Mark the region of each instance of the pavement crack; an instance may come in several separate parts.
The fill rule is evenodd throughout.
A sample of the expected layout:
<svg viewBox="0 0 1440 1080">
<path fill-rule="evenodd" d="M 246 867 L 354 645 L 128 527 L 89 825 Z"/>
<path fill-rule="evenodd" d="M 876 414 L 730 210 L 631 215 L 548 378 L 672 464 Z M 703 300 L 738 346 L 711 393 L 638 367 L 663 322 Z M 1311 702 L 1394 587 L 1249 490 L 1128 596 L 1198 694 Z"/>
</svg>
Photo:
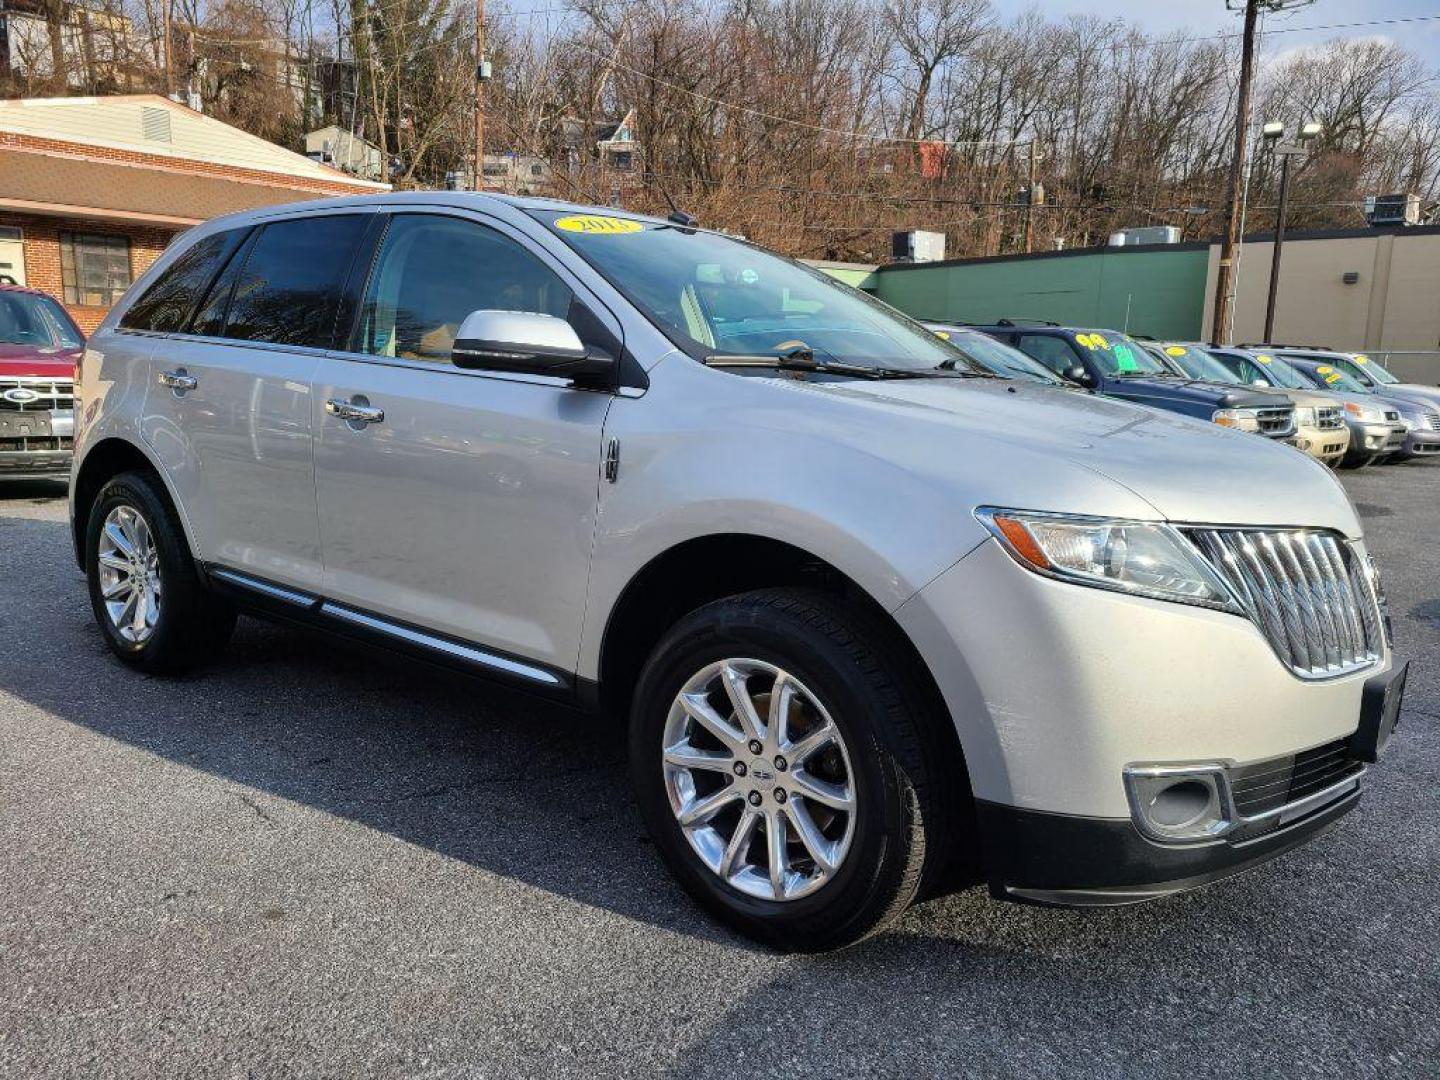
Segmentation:
<svg viewBox="0 0 1440 1080">
<path fill-rule="evenodd" d="M 267 823 L 273 824 L 274 819 L 270 813 L 258 802 L 245 793 L 239 795 L 240 800 L 254 811 L 258 818 Z"/>
</svg>

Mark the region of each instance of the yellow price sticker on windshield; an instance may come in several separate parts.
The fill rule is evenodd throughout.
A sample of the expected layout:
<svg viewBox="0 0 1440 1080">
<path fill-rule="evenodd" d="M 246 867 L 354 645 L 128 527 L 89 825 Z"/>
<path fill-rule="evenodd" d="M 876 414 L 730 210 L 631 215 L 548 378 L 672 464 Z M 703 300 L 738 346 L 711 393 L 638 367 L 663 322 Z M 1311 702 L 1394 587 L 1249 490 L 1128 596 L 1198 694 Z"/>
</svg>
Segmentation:
<svg viewBox="0 0 1440 1080">
<path fill-rule="evenodd" d="M 554 224 L 557 229 L 573 232 L 596 235 L 612 235 L 627 234 L 642 231 L 644 227 L 642 223 L 634 220 L 602 215 L 572 215 L 556 219 Z"/>
<path fill-rule="evenodd" d="M 949 341 L 951 336 L 947 331 L 939 330 L 932 331 L 935 335 L 935 336 L 942 340 Z"/>
<path fill-rule="evenodd" d="M 1099 349 L 1109 349 L 1110 345 L 1105 337 L 1098 333 L 1092 333 L 1091 339 Z"/>
<path fill-rule="evenodd" d="M 1165 349 L 1166 354 L 1173 357 L 1181 357 L 1185 355 L 1186 349 L 1180 346 L 1172 345 Z"/>
<path fill-rule="evenodd" d="M 1331 367 L 1326 365 L 1321 365 L 1316 368 L 1317 373 L 1324 375 L 1328 375 L 1335 370 Z"/>
<path fill-rule="evenodd" d="M 1096 348 L 1089 334 L 1083 333 L 1074 335 L 1076 343 L 1081 345 L 1088 349 L 1092 349 Z"/>
<path fill-rule="evenodd" d="M 1342 377 L 1339 373 L 1333 373 L 1326 376 L 1325 380 L 1327 384 L 1331 384 L 1340 381 Z"/>
<path fill-rule="evenodd" d="M 1265 354 L 1257 354 L 1255 358 L 1259 363 L 1265 364 L 1269 364 L 1273 363 L 1273 358 Z"/>
<path fill-rule="evenodd" d="M 1357 364 L 1366 364 L 1369 362 L 1369 358 L 1365 355 L 1361 354 L 1357 354 L 1353 358 Z"/>
</svg>

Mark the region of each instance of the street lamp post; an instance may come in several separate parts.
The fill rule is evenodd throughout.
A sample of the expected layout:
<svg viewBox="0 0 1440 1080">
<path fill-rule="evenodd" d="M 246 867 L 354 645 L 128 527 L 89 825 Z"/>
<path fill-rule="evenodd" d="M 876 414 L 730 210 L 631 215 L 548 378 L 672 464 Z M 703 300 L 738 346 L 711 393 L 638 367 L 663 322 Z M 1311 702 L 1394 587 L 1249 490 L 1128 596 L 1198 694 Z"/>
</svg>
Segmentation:
<svg viewBox="0 0 1440 1080">
<path fill-rule="evenodd" d="M 1312 121 L 1301 125 L 1294 142 L 1281 142 L 1286 134 L 1285 124 L 1277 122 L 1265 123 L 1262 129 L 1263 138 L 1272 145 L 1274 154 L 1281 159 L 1281 173 L 1276 223 L 1263 338 L 1265 344 L 1272 344 L 1282 250 L 1284 240 L 1290 183 L 1291 160 L 1307 152 L 1306 144 L 1321 132 L 1321 125 Z"/>
</svg>

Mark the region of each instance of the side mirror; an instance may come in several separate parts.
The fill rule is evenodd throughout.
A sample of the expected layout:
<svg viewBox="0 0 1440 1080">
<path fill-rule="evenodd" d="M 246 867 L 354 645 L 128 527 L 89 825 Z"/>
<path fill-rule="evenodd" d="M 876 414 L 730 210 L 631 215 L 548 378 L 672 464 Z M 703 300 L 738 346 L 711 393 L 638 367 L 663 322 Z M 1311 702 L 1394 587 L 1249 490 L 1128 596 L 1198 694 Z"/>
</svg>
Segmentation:
<svg viewBox="0 0 1440 1080">
<path fill-rule="evenodd" d="M 1062 372 L 1063 377 L 1072 382 L 1088 388 L 1093 388 L 1096 380 L 1082 364 L 1073 364 Z"/>
<path fill-rule="evenodd" d="M 478 310 L 467 316 L 461 325 L 452 349 L 451 362 L 460 369 L 490 370 L 559 377 L 590 384 L 607 379 L 613 370 L 615 359 L 599 349 L 587 349 L 569 323 L 553 316 L 536 313 L 493 310 Z"/>
</svg>

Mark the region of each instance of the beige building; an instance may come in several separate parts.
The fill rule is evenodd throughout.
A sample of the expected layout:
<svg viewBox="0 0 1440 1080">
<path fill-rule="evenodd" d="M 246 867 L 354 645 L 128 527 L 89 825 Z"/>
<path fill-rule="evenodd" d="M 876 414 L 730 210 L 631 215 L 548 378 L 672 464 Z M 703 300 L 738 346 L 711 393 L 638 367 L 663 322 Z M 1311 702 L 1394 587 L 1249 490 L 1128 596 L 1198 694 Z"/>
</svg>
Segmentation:
<svg viewBox="0 0 1440 1080">
<path fill-rule="evenodd" d="M 1321 344 L 1343 349 L 1422 352 L 1440 349 L 1440 226 L 1409 226 L 1311 232 L 1288 235 L 1283 248 L 1273 340 L 1293 344 Z M 1260 341 L 1263 335 L 1273 244 L 1270 233 L 1245 239 L 1240 260 L 1232 340 L 1239 342 Z M 1204 307 L 1204 338 L 1210 341 L 1219 246 L 1211 244 Z"/>
</svg>

